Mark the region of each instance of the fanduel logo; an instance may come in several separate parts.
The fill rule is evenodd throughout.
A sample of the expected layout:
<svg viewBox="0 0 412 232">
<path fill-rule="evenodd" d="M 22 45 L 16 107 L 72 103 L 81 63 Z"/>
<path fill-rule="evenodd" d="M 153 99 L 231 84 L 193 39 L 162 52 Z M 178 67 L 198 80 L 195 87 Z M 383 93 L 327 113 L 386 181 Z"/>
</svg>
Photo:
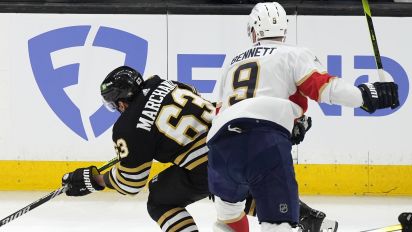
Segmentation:
<svg viewBox="0 0 412 232">
<path fill-rule="evenodd" d="M 64 88 L 78 84 L 79 78 L 79 69 L 80 63 L 72 63 L 55 69 L 52 62 L 51 53 L 64 49 L 84 46 L 91 27 L 90 25 L 80 25 L 61 28 L 46 32 L 30 39 L 28 43 L 29 56 L 34 76 L 38 86 L 43 96 L 50 107 L 63 123 L 83 139 L 88 140 L 80 109 L 73 102 L 65 92 Z M 99 27 L 92 43 L 93 47 L 107 48 L 125 53 L 125 59 L 124 64 L 138 70 L 143 74 L 145 69 L 147 57 L 148 41 L 128 32 L 113 28 L 105 27 Z M 102 104 L 97 111 L 88 116 L 95 137 L 99 136 L 114 124 L 119 114 L 108 112 Z"/>
</svg>

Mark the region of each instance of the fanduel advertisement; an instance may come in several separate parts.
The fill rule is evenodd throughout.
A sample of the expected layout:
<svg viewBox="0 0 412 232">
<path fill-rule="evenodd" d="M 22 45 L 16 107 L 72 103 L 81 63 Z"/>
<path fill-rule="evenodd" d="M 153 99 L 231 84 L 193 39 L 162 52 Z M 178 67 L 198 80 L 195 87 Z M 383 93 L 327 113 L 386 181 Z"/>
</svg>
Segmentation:
<svg viewBox="0 0 412 232">
<path fill-rule="evenodd" d="M 80 63 L 68 64 L 65 66 L 54 69 L 50 54 L 59 50 L 84 46 L 87 36 L 90 31 L 91 26 L 85 25 L 83 26 L 74 26 L 61 28 L 46 32 L 30 39 L 28 42 L 29 56 L 35 80 L 44 98 L 49 106 L 60 120 L 75 133 L 84 139 L 88 140 L 82 120 L 82 116 L 79 109 L 71 100 L 65 92 L 63 88 L 79 84 L 79 69 Z M 104 27 L 99 27 L 95 37 L 92 42 L 92 46 L 111 49 L 124 53 L 125 57 L 124 64 L 141 71 L 143 76 L 147 58 L 148 43 L 147 41 L 131 33 L 114 28 Z M 117 118 L 118 114 L 108 112 L 102 104 L 98 110 L 88 117 L 95 137 L 99 136 L 109 128 Z"/>
<path fill-rule="evenodd" d="M 67 160 L 104 160 L 113 156 L 111 137 L 111 127 L 119 115 L 106 110 L 100 100 L 99 85 L 109 71 L 120 65 L 128 65 L 140 71 L 146 78 L 154 74 L 193 85 L 209 100 L 216 101 L 218 84 L 222 69 L 237 53 L 250 45 L 246 32 L 246 16 L 125 15 L 44 15 L 17 14 L 8 16 L 16 25 L 9 28 L 8 47 L 2 58 L 8 57 L 9 63 L 5 71 L 9 85 L 10 100 L 1 103 L 4 107 L 0 108 L 8 116 L 11 126 L 4 132 L 0 132 L 0 137 L 9 151 L 4 159 Z M 307 114 L 312 117 L 313 125 L 305 141 L 294 154 L 299 163 L 396 164 L 412 163 L 407 146 L 402 139 L 405 128 L 409 127 L 408 118 L 412 108 L 409 97 L 409 80 L 411 65 L 403 48 L 408 47 L 412 32 L 404 37 L 393 37 L 398 34 L 392 24 L 402 24 L 404 28 L 412 25 L 412 19 L 378 18 L 374 22 L 385 72 L 398 83 L 401 106 L 396 110 L 381 110 L 371 115 L 360 110 L 311 102 Z M 287 43 L 308 47 L 316 54 L 330 73 L 356 85 L 365 82 L 377 80 L 376 67 L 366 23 L 362 17 L 312 16 L 290 16 Z"/>
<path fill-rule="evenodd" d="M 167 40 L 165 16 L 142 16 L 122 15 L 115 17 L 110 15 L 102 16 L 78 15 L 22 15 L 10 15 L 12 21 L 16 22 L 10 36 L 12 45 L 8 55 L 11 62 L 9 77 L 12 89 L 10 98 L 18 107 L 8 106 L 11 116 L 11 125 L 4 137 L 9 150 L 6 154 L 6 159 L 63 160 L 104 160 L 113 157 L 114 151 L 111 139 L 111 127 L 120 114 L 108 111 L 103 105 L 99 89 L 100 84 L 108 73 L 117 66 L 126 65 L 136 68 L 145 76 L 149 73 L 155 73 L 167 77 Z"/>
</svg>

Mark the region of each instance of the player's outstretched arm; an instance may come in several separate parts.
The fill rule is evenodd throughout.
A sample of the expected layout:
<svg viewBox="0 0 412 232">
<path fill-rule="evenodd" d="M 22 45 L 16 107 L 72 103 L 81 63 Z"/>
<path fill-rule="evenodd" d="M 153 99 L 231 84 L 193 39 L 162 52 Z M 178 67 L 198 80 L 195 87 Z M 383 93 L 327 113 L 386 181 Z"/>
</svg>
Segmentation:
<svg viewBox="0 0 412 232">
<path fill-rule="evenodd" d="M 398 87 L 396 83 L 392 82 L 376 82 L 374 83 L 365 83 L 358 86 L 359 89 L 361 90 L 363 101 L 361 108 L 370 113 L 374 112 L 378 109 L 389 108 L 389 107 L 393 109 L 399 106 Z"/>
</svg>

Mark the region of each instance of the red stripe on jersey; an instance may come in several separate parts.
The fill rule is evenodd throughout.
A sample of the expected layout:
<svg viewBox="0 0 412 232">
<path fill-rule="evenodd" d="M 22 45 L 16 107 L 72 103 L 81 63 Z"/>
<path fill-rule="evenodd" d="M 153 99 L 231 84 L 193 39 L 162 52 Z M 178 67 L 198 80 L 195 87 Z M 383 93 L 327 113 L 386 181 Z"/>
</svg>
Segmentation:
<svg viewBox="0 0 412 232">
<path fill-rule="evenodd" d="M 307 97 L 306 97 L 299 92 L 299 90 L 297 90 L 293 95 L 289 96 L 289 100 L 290 100 L 301 107 L 304 114 L 307 111 L 308 107 L 308 101 Z"/>
<path fill-rule="evenodd" d="M 220 110 L 221 106 L 217 106 L 219 107 L 216 107 L 215 115 L 219 115 L 218 114 Z"/>
<path fill-rule="evenodd" d="M 329 73 L 324 73 L 322 74 L 318 72 L 313 72 L 309 77 L 305 78 L 305 80 L 298 86 L 298 90 L 306 96 L 312 99 L 313 100 L 319 101 L 320 94 L 324 87 L 330 80 L 330 79 L 334 77 L 328 74 Z"/>
</svg>

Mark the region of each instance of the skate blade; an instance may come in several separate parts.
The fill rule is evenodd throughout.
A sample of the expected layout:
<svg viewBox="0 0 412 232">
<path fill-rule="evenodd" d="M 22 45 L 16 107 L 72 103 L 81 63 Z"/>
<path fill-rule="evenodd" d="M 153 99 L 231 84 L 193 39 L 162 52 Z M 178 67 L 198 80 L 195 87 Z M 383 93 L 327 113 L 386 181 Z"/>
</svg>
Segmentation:
<svg viewBox="0 0 412 232">
<path fill-rule="evenodd" d="M 325 219 L 324 220 L 322 223 L 320 231 L 323 232 L 336 232 L 338 228 L 338 222 L 336 221 Z"/>
</svg>

